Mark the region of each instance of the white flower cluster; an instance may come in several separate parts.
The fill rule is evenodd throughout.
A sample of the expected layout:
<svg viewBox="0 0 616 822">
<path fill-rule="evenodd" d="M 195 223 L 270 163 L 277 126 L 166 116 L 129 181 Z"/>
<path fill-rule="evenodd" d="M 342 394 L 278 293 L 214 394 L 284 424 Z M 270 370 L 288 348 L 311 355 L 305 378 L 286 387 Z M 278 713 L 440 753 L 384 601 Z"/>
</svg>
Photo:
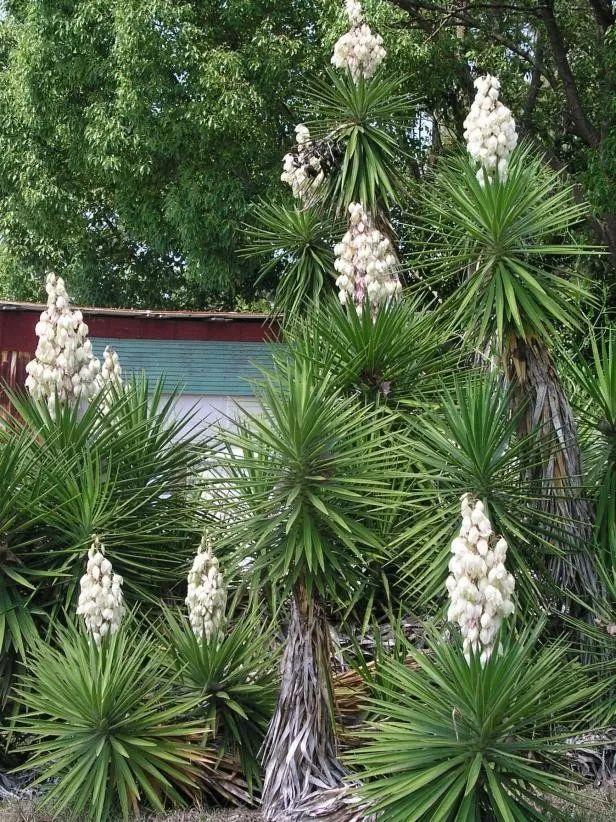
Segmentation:
<svg viewBox="0 0 616 822">
<path fill-rule="evenodd" d="M 122 589 L 123 579 L 119 574 L 114 574 L 111 562 L 105 556 L 105 549 L 98 536 L 95 536 L 88 553 L 86 573 L 81 579 L 80 584 L 81 590 L 78 603 L 77 614 L 84 617 L 87 630 L 91 633 L 98 646 L 106 635 L 116 633 L 120 626 L 124 611 Z"/>
<path fill-rule="evenodd" d="M 117 389 L 123 388 L 122 369 L 118 354 L 111 346 L 106 346 L 103 355 L 103 361 L 100 372 L 97 377 L 96 382 L 97 391 L 104 391 L 108 386 L 112 386 Z"/>
<path fill-rule="evenodd" d="M 350 203 L 349 208 L 349 228 L 340 242 L 335 245 L 334 250 L 336 258 L 334 265 L 339 275 L 336 280 L 340 301 L 344 306 L 350 299 L 360 311 L 366 298 L 369 300 L 372 311 L 377 310 L 380 305 L 397 296 L 401 290 L 401 284 L 396 270 L 397 261 L 389 239 L 374 227 L 372 219 L 366 213 L 360 203 Z"/>
<path fill-rule="evenodd" d="M 502 183 L 507 180 L 509 157 L 517 143 L 518 138 L 514 119 L 509 109 L 498 100 L 500 84 L 497 78 L 487 75 L 475 80 L 476 95 L 470 111 L 464 123 L 464 136 L 467 142 L 467 149 L 472 158 L 480 166 L 477 172 L 477 178 L 482 186 L 484 182 L 484 171 L 490 181 L 497 174 Z"/>
<path fill-rule="evenodd" d="M 216 635 L 224 620 L 226 601 L 226 588 L 222 574 L 220 573 L 218 560 L 213 554 L 210 542 L 204 533 L 199 549 L 187 578 L 188 590 L 185 602 L 187 606 L 189 619 L 193 632 L 199 640 L 209 642 L 212 637 Z"/>
<path fill-rule="evenodd" d="M 316 191 L 323 181 L 325 176 L 320 159 L 317 154 L 313 153 L 313 145 L 308 128 L 302 124 L 295 126 L 296 146 L 294 151 L 286 154 L 283 159 L 283 171 L 280 179 L 291 186 L 294 197 L 307 200 Z"/>
<path fill-rule="evenodd" d="M 363 11 L 360 0 L 345 0 L 345 9 L 350 22 L 352 26 L 359 26 L 363 21 Z"/>
<path fill-rule="evenodd" d="M 505 568 L 507 544 L 503 538 L 498 539 L 493 535 L 490 521 L 484 512 L 484 504 L 480 501 L 473 502 L 469 494 L 464 494 L 461 500 L 462 525 L 458 537 L 453 540 L 451 547 L 453 555 L 449 564 L 450 575 L 446 583 L 451 602 L 448 612 L 448 620 L 458 624 L 461 628 L 465 656 L 470 657 L 470 648 L 479 653 L 482 665 L 488 660 L 493 650 L 494 642 L 503 618 L 512 614 L 514 610 L 512 596 L 515 586 L 515 579 Z"/>
<path fill-rule="evenodd" d="M 93 356 L 91 342 L 87 339 L 88 327 L 84 322 L 81 311 L 72 309 L 63 278 L 48 274 L 46 284 L 46 290 L 48 295 L 47 308 L 41 315 L 35 329 L 36 334 L 39 339 L 34 359 L 26 366 L 27 375 L 26 387 L 34 397 L 47 400 L 49 407 L 53 412 L 56 394 L 61 403 L 90 397 L 96 389 L 95 381 L 100 369 L 100 362 Z"/>
<path fill-rule="evenodd" d="M 338 68 L 347 68 L 356 84 L 361 78 L 368 79 L 373 76 L 379 66 L 385 58 L 386 54 L 381 35 L 373 34 L 370 28 L 363 20 L 363 14 L 361 3 L 357 0 L 346 0 L 345 6 L 352 28 L 337 40 L 331 60 L 332 64 Z"/>
</svg>

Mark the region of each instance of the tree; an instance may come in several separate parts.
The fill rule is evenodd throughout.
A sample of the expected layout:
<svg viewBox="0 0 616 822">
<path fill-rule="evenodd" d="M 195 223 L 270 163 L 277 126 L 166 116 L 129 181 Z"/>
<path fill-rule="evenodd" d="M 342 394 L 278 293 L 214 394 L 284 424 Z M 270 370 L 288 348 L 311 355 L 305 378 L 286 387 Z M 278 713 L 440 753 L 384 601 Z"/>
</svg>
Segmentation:
<svg viewBox="0 0 616 822">
<path fill-rule="evenodd" d="M 558 0 L 517 0 L 512 3 L 488 2 L 445 3 L 440 0 L 391 0 L 392 5 L 403 11 L 403 20 L 397 24 L 421 34 L 431 58 L 423 68 L 440 63 L 448 67 L 452 83 L 434 92 L 434 85 L 428 85 L 427 108 L 435 114 L 437 144 L 446 141 L 451 130 L 460 137 L 464 117 L 472 95 L 474 78 L 489 71 L 499 76 L 508 89 L 509 99 L 523 136 L 532 139 L 556 169 L 566 168 L 583 187 L 593 208 L 592 221 L 596 236 L 610 248 L 612 267 L 616 262 L 616 202 L 614 195 L 616 156 L 614 137 L 614 119 L 616 115 L 616 40 L 613 5 L 607 0 L 590 0 L 574 5 Z"/>
<path fill-rule="evenodd" d="M 225 435 L 232 458 L 222 461 L 222 497 L 232 506 L 227 541 L 240 548 L 240 558 L 253 566 L 258 586 L 266 581 L 291 598 L 291 612 L 281 669 L 281 682 L 276 709 L 265 740 L 263 804 L 265 819 L 302 818 L 302 803 L 324 788 L 338 788 L 345 772 L 338 761 L 331 694 L 330 643 L 325 607 L 328 602 L 342 603 L 361 587 L 365 567 L 382 552 L 377 526 L 380 509 L 392 503 L 389 478 L 394 458 L 386 419 L 372 408 L 364 408 L 353 398 L 344 397 L 330 379 L 321 379 L 307 360 L 298 358 L 278 367 L 258 392 L 264 414 L 256 416 L 249 415 L 236 434 Z"/>
<path fill-rule="evenodd" d="M 88 304 L 192 307 L 232 305 L 237 294 L 253 294 L 253 264 L 238 260 L 234 252 L 241 242 L 240 227 L 252 198 L 269 190 L 285 134 L 288 103 L 299 67 L 308 68 L 321 51 L 318 18 L 312 0 L 270 3 L 197 3 L 178 0 L 126 0 L 48 3 L 13 0 L 0 27 L 0 59 L 2 70 L 0 149 L 0 281 L 3 295 L 16 298 L 40 297 L 42 272 L 51 268 L 70 278 L 77 301 Z"/>
<path fill-rule="evenodd" d="M 319 364 L 320 336 L 311 339 L 290 335 L 290 350 L 277 357 L 273 373 L 265 378 L 259 397 L 264 413 L 239 426 L 239 433 L 225 436 L 233 458 L 220 464 L 227 498 L 239 518 L 228 537 L 276 589 L 291 597 L 291 613 L 281 670 L 282 680 L 276 709 L 266 737 L 263 806 L 266 819 L 306 818 L 307 806 L 324 789 L 339 789 L 344 772 L 338 760 L 331 694 L 330 647 L 325 608 L 328 604 L 342 607 L 357 596 L 371 566 L 384 555 L 381 523 L 399 492 L 392 483 L 398 447 L 392 437 L 391 420 L 375 403 L 365 403 Z M 344 3 L 351 28 L 335 43 L 331 69 L 310 85 L 300 105 L 306 120 L 295 128 L 296 143 L 284 158 L 282 178 L 292 189 L 292 201 L 259 207 L 250 250 L 265 257 L 265 272 L 275 259 L 284 271 L 276 300 L 286 308 L 287 328 L 299 315 L 318 325 L 335 277 L 340 299 L 352 313 L 364 315 L 369 327 L 400 295 L 395 232 L 391 215 L 406 181 L 407 158 L 401 144 L 412 113 L 407 96 L 379 70 L 385 54 L 380 36 L 371 31 L 356 0 Z M 336 320 L 346 321 L 345 311 L 338 303 Z M 327 246 L 335 241 L 334 260 Z"/>
<path fill-rule="evenodd" d="M 449 302 L 454 325 L 482 351 L 494 357 L 511 388 L 513 412 L 521 415 L 520 432 L 525 437 L 536 435 L 535 467 L 527 474 L 526 481 L 538 480 L 541 496 L 540 505 L 555 517 L 555 538 L 569 555 L 552 563 L 558 584 L 596 597 L 598 582 L 590 551 L 594 514 L 584 492 L 583 468 L 575 418 L 561 382 L 551 349 L 559 327 L 581 327 L 581 303 L 590 296 L 579 279 L 567 277 L 558 265 L 589 250 L 573 242 L 556 242 L 584 215 L 584 207 L 573 202 L 571 187 L 563 186 L 561 176 L 549 169 L 525 147 L 516 148 L 504 175 L 490 176 L 489 156 L 478 154 L 478 172 L 467 156 L 453 156 L 438 169 L 433 182 L 424 192 L 423 235 L 427 242 L 418 259 L 424 268 L 457 285 Z M 469 116 L 469 152 L 475 157 L 473 123 Z M 478 80 L 477 102 L 483 101 L 482 80 Z M 483 144 L 496 143 L 496 136 L 483 137 Z"/>
</svg>

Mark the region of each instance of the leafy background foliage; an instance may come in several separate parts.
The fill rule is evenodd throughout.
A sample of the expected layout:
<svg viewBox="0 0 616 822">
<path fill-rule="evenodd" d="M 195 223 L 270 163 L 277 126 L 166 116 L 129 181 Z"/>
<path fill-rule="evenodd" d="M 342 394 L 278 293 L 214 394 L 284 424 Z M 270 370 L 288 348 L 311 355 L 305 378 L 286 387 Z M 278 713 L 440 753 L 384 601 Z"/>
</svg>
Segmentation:
<svg viewBox="0 0 616 822">
<path fill-rule="evenodd" d="M 0 289 L 5 298 L 31 298 L 41 295 L 40 271 L 52 267 L 68 272 L 81 304 L 199 307 L 231 306 L 270 292 L 279 272 L 258 283 L 255 263 L 234 254 L 244 243 L 241 227 L 252 203 L 271 198 L 294 123 L 301 121 L 304 76 L 316 76 L 346 23 L 339 0 L 195 2 L 184 0 L 37 3 L 33 0 L 7 0 L 7 16 L 0 24 L 0 64 L 3 75 L 0 97 L 0 220 L 3 242 L 0 252 Z M 591 201 L 593 242 L 615 236 L 614 154 L 614 28 L 594 17 L 591 3 L 536 3 L 524 0 L 506 8 L 497 3 L 471 3 L 464 9 L 404 0 L 366 0 L 367 19 L 384 37 L 388 58 L 384 71 L 399 84 L 402 93 L 421 98 L 421 110 L 437 124 L 422 135 L 412 127 L 404 134 L 417 176 L 462 132 L 462 123 L 472 96 L 472 71 L 497 73 L 507 91 L 506 100 L 522 129 L 555 168 L 565 167 Z M 541 9 L 552 9 L 574 79 L 573 100 L 567 98 Z M 614 264 L 606 259 L 586 262 L 611 299 Z M 599 139 L 580 133 L 572 107 L 575 100 Z M 409 231 L 404 240 L 413 249 L 417 241 Z"/>
</svg>

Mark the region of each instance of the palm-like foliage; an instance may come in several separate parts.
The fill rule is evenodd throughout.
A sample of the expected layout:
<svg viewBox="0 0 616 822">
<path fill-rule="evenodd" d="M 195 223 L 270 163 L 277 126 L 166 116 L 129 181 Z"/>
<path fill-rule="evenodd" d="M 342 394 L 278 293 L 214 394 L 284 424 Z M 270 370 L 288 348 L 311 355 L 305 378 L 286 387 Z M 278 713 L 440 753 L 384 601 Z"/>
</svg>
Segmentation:
<svg viewBox="0 0 616 822">
<path fill-rule="evenodd" d="M 416 486 L 408 490 L 409 522 L 398 538 L 397 551 L 404 550 L 407 558 L 405 572 L 409 593 L 415 601 L 429 599 L 439 593 L 449 556 L 449 546 L 459 527 L 459 498 L 468 491 L 485 502 L 495 532 L 503 535 L 509 543 L 508 562 L 518 581 L 518 593 L 529 608 L 545 593 L 547 558 L 557 550 L 551 538 L 562 531 L 562 525 L 555 516 L 540 509 L 541 491 L 520 480 L 532 471 L 532 438 L 519 438 L 516 433 L 520 414 L 511 416 L 508 394 L 494 377 L 471 376 L 443 394 L 440 409 L 409 419 L 409 451 L 416 466 Z"/>
<path fill-rule="evenodd" d="M 285 339 L 293 348 L 293 356 L 306 358 L 324 376 L 329 374 L 333 382 L 341 391 L 362 397 L 366 403 L 396 405 L 403 399 L 419 408 L 428 402 L 434 402 L 448 375 L 460 358 L 447 339 L 434 312 L 425 310 L 419 301 L 406 300 L 394 303 L 372 316 L 370 311 L 358 312 L 353 308 L 345 309 L 334 299 L 323 303 L 319 310 L 311 312 L 308 319 L 287 324 Z"/>
<path fill-rule="evenodd" d="M 562 243 L 561 238 L 569 233 L 570 227 L 584 218 L 586 207 L 573 201 L 571 185 L 565 185 L 560 174 L 549 169 L 527 148 L 521 147 L 512 154 L 508 180 L 504 183 L 497 181 L 481 186 L 467 157 L 456 155 L 446 159 L 423 194 L 420 224 L 423 228 L 424 241 L 416 259 L 419 266 L 437 278 L 456 282 L 451 304 L 455 322 L 483 343 L 495 334 L 502 345 L 510 331 L 523 338 L 534 336 L 547 339 L 562 326 L 570 326 L 580 320 L 580 300 L 589 296 L 578 278 L 569 279 L 554 269 L 562 259 L 592 253 L 590 249 L 570 240 Z"/>
<path fill-rule="evenodd" d="M 565 621 L 579 633 L 584 656 L 592 663 L 594 676 L 602 687 L 601 698 L 589 705 L 584 713 L 586 724 L 612 728 L 616 720 L 616 566 L 599 563 L 597 567 L 601 584 L 601 594 L 591 602 L 578 600 L 578 604 L 583 608 L 582 616 L 578 617 L 565 616 Z"/>
<path fill-rule="evenodd" d="M 277 658 L 271 633 L 263 630 L 259 612 L 238 613 L 230 629 L 222 629 L 208 641 L 201 641 L 194 635 L 187 618 L 166 608 L 160 634 L 167 649 L 167 659 L 170 670 L 179 674 L 178 686 L 183 696 L 199 701 L 190 714 L 207 732 L 207 743 L 215 742 L 221 754 L 229 754 L 239 761 L 250 792 L 261 784 L 258 754 L 275 704 L 277 689 Z"/>
<path fill-rule="evenodd" d="M 575 727 L 576 709 L 595 698 L 599 686 L 588 682 L 580 665 L 567 659 L 567 647 L 562 641 L 542 648 L 537 646 L 541 626 L 507 642 L 502 655 L 494 653 L 484 668 L 476 655 L 466 662 L 459 643 L 448 644 L 433 633 L 428 653 L 408 648 L 414 667 L 392 660 L 382 663 L 377 694 L 367 705 L 378 717 L 363 734 L 366 745 L 348 756 L 366 781 L 361 793 L 382 814 L 378 817 L 393 822 L 412 822 L 416 820 L 474 822 L 488 818 L 519 822 L 544 819 L 549 810 L 557 820 L 569 818 L 552 805 L 551 799 L 567 797 L 576 781 L 566 762 L 566 752 L 574 746 L 566 740 Z"/>
<path fill-rule="evenodd" d="M 247 242 L 242 253 L 246 256 L 255 257 L 261 260 L 260 279 L 265 278 L 273 272 L 279 274 L 274 310 L 291 317 L 307 305 L 318 302 L 321 293 L 328 290 L 328 283 L 333 284 L 334 258 L 331 238 L 340 233 L 339 225 L 315 206 L 301 208 L 277 202 L 261 202 L 253 208 L 253 223 L 247 227 Z"/>
<path fill-rule="evenodd" d="M 395 451 L 384 416 L 343 395 L 330 378 L 318 373 L 309 361 L 293 358 L 266 377 L 257 392 L 263 411 L 260 415 L 246 414 L 235 432 L 222 433 L 229 447 L 236 451 L 232 459 L 221 461 L 222 488 L 240 518 L 229 530 L 228 539 L 243 547 L 242 554 L 252 559 L 256 573 L 264 574 L 275 584 L 281 581 L 286 592 L 301 580 L 310 593 L 344 595 L 361 583 L 361 572 L 367 560 L 382 550 L 370 521 L 375 522 L 380 509 L 392 504 L 394 498 L 390 489 Z"/>
<path fill-rule="evenodd" d="M 45 546 L 44 567 L 59 580 L 68 579 L 66 597 L 71 598 L 93 533 L 103 534 L 116 570 L 125 577 L 127 589 L 140 599 L 154 599 L 177 583 L 192 548 L 191 543 L 199 529 L 193 497 L 187 480 L 200 469 L 203 459 L 189 413 L 177 418 L 172 410 L 178 392 L 165 397 L 162 381 L 151 390 L 147 380 L 141 378 L 113 396 L 95 397 L 84 411 L 62 405 L 52 418 L 46 406 L 23 394 L 12 398 L 19 416 L 12 419 L 13 432 L 30 437 L 30 482 L 45 486 L 45 494 L 38 497 L 37 511 Z"/>
<path fill-rule="evenodd" d="M 30 442 L 27 436 L 23 435 L 12 438 L 3 431 L 0 443 L 0 706 L 4 707 L 7 699 L 16 658 L 25 659 L 26 650 L 36 636 L 36 626 L 34 616 L 37 612 L 36 596 L 38 588 L 47 576 L 47 568 L 34 569 L 24 563 L 24 557 L 37 550 L 36 528 L 37 522 L 36 506 L 45 489 L 39 484 L 29 482 L 30 462 L 28 458 L 30 451 Z"/>
<path fill-rule="evenodd" d="M 30 755 L 25 766 L 39 772 L 34 784 L 52 782 L 42 801 L 63 819 L 74 813 L 77 817 L 103 822 L 118 805 L 125 820 L 143 802 L 161 812 L 168 801 L 181 805 L 198 790 L 200 773 L 190 737 L 197 736 L 196 724 L 182 718 L 196 702 L 178 700 L 174 692 L 174 681 L 164 669 L 160 652 L 141 627 L 131 626 L 108 638 L 100 649 L 71 625 L 58 631 L 57 644 L 37 643 L 16 693 L 27 711 L 18 719 L 18 728 L 31 739 L 22 750 Z"/>
<path fill-rule="evenodd" d="M 596 527 L 597 537 L 603 553 L 603 561 L 612 568 L 616 568 L 616 331 L 612 328 L 607 330 L 600 340 L 592 333 L 590 337 L 591 355 L 590 363 L 580 359 L 568 360 L 571 375 L 577 387 L 581 390 L 584 400 L 577 410 L 591 440 L 590 452 L 591 462 L 590 480 L 595 490 L 596 508 Z"/>
<path fill-rule="evenodd" d="M 406 176 L 407 157 L 402 145 L 404 133 L 413 116 L 414 100 L 402 91 L 400 79 L 387 78 L 382 75 L 355 83 L 348 72 L 340 74 L 330 68 L 322 79 L 314 82 L 307 93 L 303 114 L 312 134 L 341 154 L 327 178 L 328 183 L 323 194 L 324 199 L 339 211 L 344 211 L 350 202 L 361 202 L 366 210 L 373 213 L 396 204 L 406 187 Z"/>
</svg>

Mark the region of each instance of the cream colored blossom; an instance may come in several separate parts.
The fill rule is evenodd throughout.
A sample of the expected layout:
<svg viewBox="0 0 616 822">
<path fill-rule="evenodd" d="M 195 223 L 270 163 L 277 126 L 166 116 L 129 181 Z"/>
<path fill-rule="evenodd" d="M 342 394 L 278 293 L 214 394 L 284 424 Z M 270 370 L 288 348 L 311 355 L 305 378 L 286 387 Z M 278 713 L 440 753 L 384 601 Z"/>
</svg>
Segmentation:
<svg viewBox="0 0 616 822">
<path fill-rule="evenodd" d="M 108 409 L 109 402 L 113 397 L 115 392 L 121 391 L 124 385 L 122 378 L 122 369 L 118 354 L 112 347 L 106 345 L 103 355 L 103 362 L 95 384 L 97 393 L 102 394 L 110 393 L 111 396 L 103 399 L 102 408 L 105 413 Z"/>
<path fill-rule="evenodd" d="M 334 265 L 338 275 L 336 282 L 339 292 L 339 299 L 342 304 L 353 303 L 360 311 L 367 299 L 373 312 L 401 293 L 401 285 L 397 271 L 397 260 L 390 242 L 374 225 L 372 218 L 366 213 L 360 203 L 350 203 L 349 208 L 349 228 L 340 242 L 334 247 L 335 259 Z"/>
<path fill-rule="evenodd" d="M 369 26 L 364 22 L 361 4 L 358 0 L 346 0 L 345 7 L 352 28 L 340 37 L 335 45 L 331 61 L 334 67 L 348 69 L 355 83 L 362 79 L 368 79 L 373 76 L 379 66 L 385 58 L 386 54 L 381 35 L 373 34 Z"/>
<path fill-rule="evenodd" d="M 96 389 L 95 382 L 100 369 L 100 362 L 93 356 L 91 343 L 88 337 L 88 326 L 84 323 L 81 311 L 72 309 L 63 278 L 50 273 L 46 279 L 47 309 L 43 311 L 35 328 L 38 341 L 35 357 L 26 367 L 27 374 L 26 387 L 34 397 L 46 400 L 51 411 L 54 411 L 56 397 L 60 403 L 70 403 L 91 397 Z"/>
<path fill-rule="evenodd" d="M 505 539 L 494 536 L 490 521 L 484 511 L 484 504 L 479 500 L 474 503 L 469 494 L 464 494 L 461 501 L 462 525 L 459 534 L 451 544 L 452 556 L 449 565 L 450 575 L 445 583 L 450 597 L 448 620 L 457 624 L 461 630 L 465 655 L 469 657 L 471 649 L 480 655 L 481 663 L 485 664 L 493 652 L 495 641 L 503 618 L 510 616 L 514 610 L 512 598 L 515 586 L 515 579 L 505 568 L 507 545 Z"/>
<path fill-rule="evenodd" d="M 124 612 L 122 589 L 123 579 L 120 575 L 114 573 L 111 562 L 105 557 L 105 548 L 98 536 L 95 536 L 88 553 L 86 572 L 80 581 L 80 594 L 78 603 L 77 614 L 83 617 L 88 631 L 92 636 L 96 644 L 100 645 L 105 636 L 115 634 L 120 626 Z"/>
<path fill-rule="evenodd" d="M 474 84 L 477 90 L 475 98 L 468 116 L 464 122 L 464 136 L 467 142 L 467 149 L 473 160 L 478 165 L 477 178 L 483 187 L 485 179 L 492 180 L 496 177 L 503 182 L 507 179 L 509 158 L 518 141 L 518 137 L 514 120 L 510 110 L 499 101 L 500 85 L 498 79 L 488 74 L 477 79 Z"/>
<path fill-rule="evenodd" d="M 102 366 L 96 382 L 98 389 L 103 389 L 108 385 L 113 385 L 114 387 L 121 388 L 123 384 L 122 375 L 122 369 L 118 354 L 111 346 L 106 346 L 104 350 Z"/>
<path fill-rule="evenodd" d="M 204 534 L 187 579 L 188 586 L 186 602 L 190 624 L 195 635 L 199 640 L 209 642 L 211 638 L 217 634 L 224 621 L 226 602 L 226 588 L 222 574 L 220 573 L 218 560 L 213 554 L 211 544 L 206 535 Z"/>
</svg>

